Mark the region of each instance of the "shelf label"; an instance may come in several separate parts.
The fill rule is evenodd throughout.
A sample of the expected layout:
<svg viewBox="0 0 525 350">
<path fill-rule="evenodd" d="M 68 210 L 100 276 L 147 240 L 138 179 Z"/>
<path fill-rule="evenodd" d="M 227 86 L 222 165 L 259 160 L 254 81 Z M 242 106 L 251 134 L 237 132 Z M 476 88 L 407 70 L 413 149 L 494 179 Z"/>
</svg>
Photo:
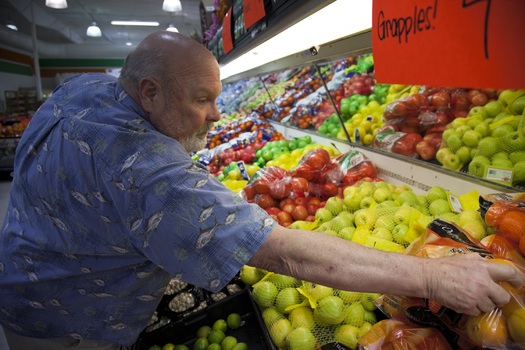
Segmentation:
<svg viewBox="0 0 525 350">
<path fill-rule="evenodd" d="M 523 44 L 525 0 L 406 0 L 401 2 L 388 0 L 373 0 L 372 43 L 376 76 L 378 83 L 441 86 L 451 86 L 469 88 L 525 89 L 525 70 L 523 66 L 525 59 L 525 45 Z"/>
<path fill-rule="evenodd" d="M 491 166 L 489 166 L 485 168 L 484 176 L 482 176 L 486 179 L 496 182 L 502 183 L 507 185 L 511 185 L 512 183 L 513 169 L 511 168 L 503 168 Z"/>
<path fill-rule="evenodd" d="M 243 12 L 245 28 L 248 29 L 254 24 L 261 19 L 265 17 L 264 0 L 243 0 Z"/>
<path fill-rule="evenodd" d="M 223 46 L 224 54 L 228 53 L 229 52 L 233 49 L 233 45 L 231 29 L 232 8 L 230 7 L 225 16 L 223 20 L 222 27 L 222 32 Z"/>
</svg>

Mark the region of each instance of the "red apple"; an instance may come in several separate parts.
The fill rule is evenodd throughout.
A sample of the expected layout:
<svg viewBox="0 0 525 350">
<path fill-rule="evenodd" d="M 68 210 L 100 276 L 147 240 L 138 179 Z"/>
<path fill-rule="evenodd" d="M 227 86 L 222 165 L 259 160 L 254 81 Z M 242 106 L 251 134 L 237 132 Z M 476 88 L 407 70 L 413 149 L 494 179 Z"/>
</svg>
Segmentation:
<svg viewBox="0 0 525 350">
<path fill-rule="evenodd" d="M 434 158 L 436 154 L 437 150 L 436 149 L 429 141 L 424 140 L 417 143 L 416 147 L 416 151 L 420 158 L 424 160 L 430 160 Z"/>
<path fill-rule="evenodd" d="M 293 209 L 291 214 L 294 220 L 305 220 L 309 213 L 305 207 L 301 205 L 298 205 Z"/>
</svg>

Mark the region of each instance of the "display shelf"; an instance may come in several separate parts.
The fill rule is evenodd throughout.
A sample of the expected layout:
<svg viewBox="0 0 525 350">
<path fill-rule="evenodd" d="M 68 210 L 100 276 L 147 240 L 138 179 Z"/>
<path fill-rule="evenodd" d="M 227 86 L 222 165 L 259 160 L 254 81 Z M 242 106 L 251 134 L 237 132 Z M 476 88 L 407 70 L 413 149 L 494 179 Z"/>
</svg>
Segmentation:
<svg viewBox="0 0 525 350">
<path fill-rule="evenodd" d="M 385 181 L 395 184 L 405 184 L 411 186 L 415 192 L 423 193 L 433 186 L 442 186 L 454 193 L 459 194 L 463 194 L 470 191 L 477 190 L 479 194 L 498 193 L 511 193 L 524 191 L 521 189 L 502 185 L 463 173 L 454 171 L 444 168 L 439 165 L 421 161 L 409 158 L 392 153 L 358 144 L 351 144 L 343 140 L 322 136 L 315 132 L 287 126 L 273 121 L 269 123 L 278 131 L 283 134 L 286 139 L 308 135 L 312 136 L 312 141 L 325 145 L 331 145 L 338 149 L 342 154 L 352 150 L 358 150 L 369 158 L 378 169 L 378 176 Z"/>
</svg>

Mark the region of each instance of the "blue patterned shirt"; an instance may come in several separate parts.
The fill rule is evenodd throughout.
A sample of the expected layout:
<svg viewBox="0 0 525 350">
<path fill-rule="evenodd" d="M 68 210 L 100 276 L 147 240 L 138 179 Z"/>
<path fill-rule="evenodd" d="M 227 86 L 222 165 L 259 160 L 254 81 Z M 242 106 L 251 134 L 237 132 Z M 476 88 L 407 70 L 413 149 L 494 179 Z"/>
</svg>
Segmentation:
<svg viewBox="0 0 525 350">
<path fill-rule="evenodd" d="M 179 143 L 157 131 L 115 78 L 104 74 L 86 74 L 64 82 L 38 110 L 23 135 L 16 151 L 15 168 L 7 213 L 0 235 L 0 323 L 12 331 L 28 337 L 69 337 L 109 341 L 119 345 L 131 345 L 146 326 L 158 304 L 171 276 L 211 291 L 218 291 L 226 285 L 264 242 L 275 223 L 260 207 L 246 202 L 237 194 L 226 188 L 200 165 L 194 162 Z"/>
</svg>

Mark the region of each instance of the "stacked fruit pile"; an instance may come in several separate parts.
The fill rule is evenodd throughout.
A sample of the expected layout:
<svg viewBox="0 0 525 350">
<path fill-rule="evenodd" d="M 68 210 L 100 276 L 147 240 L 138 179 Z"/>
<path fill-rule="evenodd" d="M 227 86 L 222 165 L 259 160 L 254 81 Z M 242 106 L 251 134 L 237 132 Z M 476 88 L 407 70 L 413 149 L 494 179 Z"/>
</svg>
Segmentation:
<svg viewBox="0 0 525 350">
<path fill-rule="evenodd" d="M 525 90 L 503 90 L 496 100 L 490 101 L 484 105 L 472 108 L 466 118 L 458 118 L 451 122 L 443 133 L 443 144 L 436 156 L 438 161 L 445 167 L 450 169 L 459 170 L 467 165 L 469 174 L 479 177 L 487 177 L 487 173 L 491 168 L 495 171 L 501 169 L 510 171 L 508 178 L 514 184 L 525 182 L 525 136 L 523 128 L 525 121 L 524 109 L 525 105 Z"/>
</svg>

